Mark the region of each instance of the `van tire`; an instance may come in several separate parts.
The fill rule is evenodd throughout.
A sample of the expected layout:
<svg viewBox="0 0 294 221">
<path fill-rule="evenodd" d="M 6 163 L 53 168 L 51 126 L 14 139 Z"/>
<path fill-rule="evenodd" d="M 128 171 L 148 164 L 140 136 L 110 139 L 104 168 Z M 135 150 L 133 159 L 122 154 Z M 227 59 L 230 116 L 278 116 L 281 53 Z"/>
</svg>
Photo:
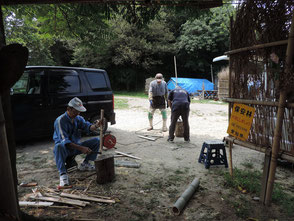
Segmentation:
<svg viewBox="0 0 294 221">
<path fill-rule="evenodd" d="M 97 128 L 97 130 L 91 131 L 90 135 L 95 136 L 101 135 L 100 134 L 100 128 Z M 104 118 L 103 133 L 104 135 L 108 127 L 108 123 L 106 118 Z M 100 116 L 95 115 L 97 116 L 92 117 L 90 121 L 90 122 L 94 124 L 97 120 L 100 120 Z"/>
</svg>

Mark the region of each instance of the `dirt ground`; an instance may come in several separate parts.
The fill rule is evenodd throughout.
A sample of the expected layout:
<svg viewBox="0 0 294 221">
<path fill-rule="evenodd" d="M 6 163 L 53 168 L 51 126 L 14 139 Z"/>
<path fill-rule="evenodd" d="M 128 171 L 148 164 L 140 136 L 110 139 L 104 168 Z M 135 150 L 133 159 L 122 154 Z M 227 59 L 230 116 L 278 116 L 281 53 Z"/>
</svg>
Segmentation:
<svg viewBox="0 0 294 221">
<path fill-rule="evenodd" d="M 162 120 L 158 110 L 154 117 L 155 130 L 147 132 L 148 121 L 147 117 L 148 109 L 148 103 L 146 99 L 126 97 L 116 97 L 116 99 L 125 99 L 129 105 L 129 109 L 115 109 L 117 124 L 108 127 L 108 131 L 115 136 L 117 140 L 116 149 L 107 150 L 104 154 L 114 154 L 114 151 L 120 151 L 142 158 L 138 160 L 125 157 L 118 157 L 114 160 L 136 162 L 140 164 L 140 168 L 115 167 L 115 182 L 102 185 L 96 184 L 96 175 L 87 178 L 83 181 L 78 180 L 93 172 L 86 172 L 74 171 L 68 175 L 75 188 L 66 191 L 75 194 L 82 193 L 110 197 L 117 202 L 113 204 L 91 203 L 84 208 L 70 206 L 57 208 L 57 207 L 36 208 L 22 207 L 23 212 L 44 219 L 89 220 L 202 220 L 291 220 L 274 205 L 268 208 L 263 206 L 257 201 L 250 201 L 253 205 L 248 217 L 242 219 L 233 207 L 232 203 L 245 197 L 250 200 L 254 196 L 225 188 L 223 179 L 220 172 L 229 170 L 223 166 L 214 166 L 207 169 L 197 161 L 204 141 L 215 140 L 221 141 L 226 134 L 228 123 L 227 113 L 228 109 L 227 105 L 215 102 L 208 104 L 192 103 L 190 114 L 190 128 L 191 142 L 186 144 L 182 138 L 175 138 L 174 143 L 167 143 L 168 132 L 161 133 Z M 48 194 L 48 188 L 55 189 L 60 181 L 52 153 L 54 144 L 51 139 L 21 144 L 17 150 L 17 166 L 19 183 L 36 181 L 39 189 Z M 252 163 L 257 170 L 262 170 L 264 155 L 240 146 L 233 146 L 233 167 L 242 168 L 245 163 Z M 190 184 L 196 177 L 200 179 L 200 186 L 179 216 L 175 216 L 172 211 L 172 206 Z M 293 185 L 293 170 L 278 169 L 277 175 L 278 181 Z M 32 193 L 32 187 L 18 187 L 20 200 L 32 200 L 28 198 L 28 194 Z M 155 141 L 144 140 L 138 136 L 147 134 L 157 136 Z M 82 162 L 84 155 L 76 157 L 78 163 Z M 170 118 L 170 110 L 167 114 Z M 64 204 L 54 204 L 60 206 Z"/>
</svg>

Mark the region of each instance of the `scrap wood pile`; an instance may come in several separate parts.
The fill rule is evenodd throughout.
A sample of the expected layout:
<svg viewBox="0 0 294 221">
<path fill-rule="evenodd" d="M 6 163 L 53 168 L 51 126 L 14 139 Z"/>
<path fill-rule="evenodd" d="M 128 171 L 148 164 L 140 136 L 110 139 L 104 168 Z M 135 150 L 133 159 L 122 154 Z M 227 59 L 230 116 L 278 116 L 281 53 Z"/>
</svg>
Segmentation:
<svg viewBox="0 0 294 221">
<path fill-rule="evenodd" d="M 45 187 L 37 187 L 39 188 L 32 189 L 33 193 L 29 194 L 24 197 L 25 201 L 19 201 L 19 205 L 21 206 L 40 207 L 46 207 L 65 208 L 59 205 L 63 205 L 78 207 L 84 207 L 94 202 L 95 203 L 103 203 L 112 204 L 116 201 L 110 198 L 111 197 L 92 195 L 88 194 L 79 192 L 75 194 L 67 192 L 73 190 L 68 190 L 60 191 L 53 189 Z M 29 201 L 29 199 L 33 200 L 35 201 Z M 59 204 L 57 205 L 53 205 L 55 204 L 53 203 Z"/>
<path fill-rule="evenodd" d="M 286 60 L 287 40 L 288 40 L 292 17 L 294 10 L 294 0 L 278 0 L 280 1 L 264 0 L 259 1 L 253 0 L 247 0 L 240 5 L 237 12 L 235 20 L 231 25 L 231 51 L 238 49 L 249 49 L 230 54 L 231 71 L 232 75 L 231 80 L 231 98 L 251 100 L 265 102 L 277 102 L 279 99 L 279 94 L 281 90 L 287 90 L 288 94 L 287 102 L 294 103 L 294 76 L 293 69 L 285 73 L 286 66 L 285 62 Z M 277 117 L 277 106 L 256 104 L 252 104 L 256 111 L 253 122 L 248 141 L 256 145 L 265 147 L 272 146 Z M 294 141 L 293 108 L 288 107 L 285 110 L 282 135 L 281 149 L 294 155 L 294 150 L 293 145 Z M 262 45 L 264 44 L 270 44 L 270 46 L 253 48 L 254 45 Z"/>
<path fill-rule="evenodd" d="M 71 175 L 71 179 L 73 186 L 64 189 L 60 188 L 55 189 L 43 186 L 32 189 L 33 193 L 28 194 L 23 197 L 19 200 L 19 205 L 23 207 L 47 207 L 60 208 L 85 207 L 93 203 L 113 204 L 120 201 L 119 199 L 112 197 L 104 196 L 93 194 L 93 191 L 88 191 L 92 188 L 89 187 L 93 187 L 96 193 L 95 178 L 92 177 L 98 173 L 94 172 L 89 172 L 81 176 L 79 173 L 75 173 L 77 167 L 69 172 Z M 131 154 L 118 151 L 115 151 L 116 154 L 115 157 L 121 157 L 134 159 L 132 160 L 115 160 L 115 167 L 138 168 L 142 165 L 134 160 L 140 160 L 142 159 Z M 38 182 L 22 182 L 19 187 L 34 187 L 38 186 Z"/>
</svg>

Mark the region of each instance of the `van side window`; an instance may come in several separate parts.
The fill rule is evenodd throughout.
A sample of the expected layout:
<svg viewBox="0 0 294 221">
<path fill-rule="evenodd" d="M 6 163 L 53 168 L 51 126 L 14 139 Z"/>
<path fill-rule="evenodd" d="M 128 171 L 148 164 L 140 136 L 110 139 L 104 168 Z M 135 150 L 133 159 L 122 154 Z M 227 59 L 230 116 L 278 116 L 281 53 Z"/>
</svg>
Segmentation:
<svg viewBox="0 0 294 221">
<path fill-rule="evenodd" d="M 21 77 L 15 84 L 12 88 L 13 94 L 40 94 L 41 84 L 41 75 L 43 75 L 43 71 L 25 71 L 23 75 Z"/>
<path fill-rule="evenodd" d="M 96 90 L 108 88 L 106 82 L 106 80 L 104 76 L 104 73 L 100 72 L 85 72 L 85 74 L 87 78 L 89 83 L 92 90 Z"/>
<path fill-rule="evenodd" d="M 76 72 L 72 71 L 66 72 L 61 71 L 59 72 L 51 71 L 54 73 L 49 73 L 48 78 L 48 92 L 51 93 L 79 93 L 81 90 L 80 81 L 79 77 Z"/>
</svg>

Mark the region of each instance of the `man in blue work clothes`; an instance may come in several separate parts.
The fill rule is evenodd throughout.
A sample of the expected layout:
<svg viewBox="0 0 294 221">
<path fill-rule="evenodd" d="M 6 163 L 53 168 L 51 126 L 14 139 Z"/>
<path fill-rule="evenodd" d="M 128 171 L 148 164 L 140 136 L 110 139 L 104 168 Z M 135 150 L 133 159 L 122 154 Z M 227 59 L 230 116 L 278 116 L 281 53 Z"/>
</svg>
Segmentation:
<svg viewBox="0 0 294 221">
<path fill-rule="evenodd" d="M 69 181 L 67 173 L 67 169 L 73 164 L 77 165 L 74 159 L 76 155 L 84 153 L 87 154 L 83 162 L 80 166 L 79 169 L 83 171 L 86 170 L 90 171 L 96 169 L 93 165 L 88 162 L 96 159 L 99 150 L 100 138 L 94 138 L 87 140 L 83 142 L 80 142 L 81 135 L 81 131 L 84 131 L 88 133 L 95 130 L 101 125 L 101 121 L 97 121 L 94 125 L 84 119 L 80 114 L 80 112 L 85 112 L 86 108 L 84 107 L 82 102 L 79 98 L 75 97 L 69 101 L 67 109 L 65 113 L 61 115 L 55 120 L 54 127 L 54 133 L 53 138 L 55 142 L 54 154 L 57 167 L 59 171 L 60 177 L 60 187 L 69 186 Z"/>
<path fill-rule="evenodd" d="M 169 128 L 169 136 L 167 141 L 172 142 L 173 142 L 174 138 L 174 134 L 177 121 L 180 115 L 182 117 L 184 129 L 184 140 L 187 142 L 191 141 L 190 140 L 189 127 L 188 117 L 189 119 L 190 103 L 190 99 L 189 95 L 187 91 L 178 86 L 170 92 L 168 98 L 168 103 L 171 109 L 171 124 Z"/>
<path fill-rule="evenodd" d="M 162 127 L 162 131 L 165 132 L 167 131 L 167 126 L 166 124 L 167 120 L 166 103 L 168 92 L 167 85 L 165 81 L 163 80 L 163 76 L 161 73 L 157 73 L 154 80 L 150 83 L 148 95 L 148 97 L 150 104 L 148 115 L 149 122 L 150 126 L 147 129 L 148 131 L 153 130 L 153 116 L 156 109 L 158 109 L 161 111 L 163 122 Z"/>
</svg>

